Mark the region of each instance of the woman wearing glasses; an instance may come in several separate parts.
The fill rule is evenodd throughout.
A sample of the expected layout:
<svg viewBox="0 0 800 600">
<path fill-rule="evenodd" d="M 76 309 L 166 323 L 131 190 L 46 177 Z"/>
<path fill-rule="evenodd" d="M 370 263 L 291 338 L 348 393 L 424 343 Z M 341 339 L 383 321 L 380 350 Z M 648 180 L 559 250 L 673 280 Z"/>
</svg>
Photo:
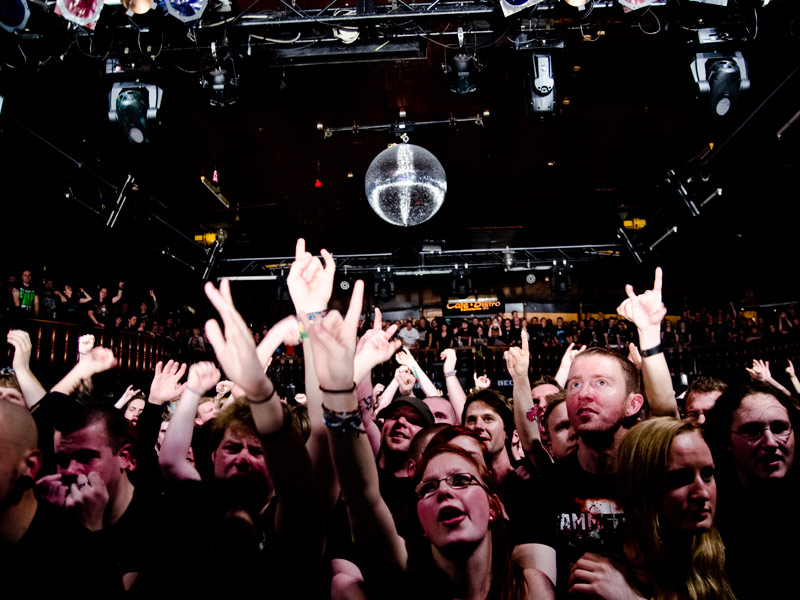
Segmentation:
<svg viewBox="0 0 800 600">
<path fill-rule="evenodd" d="M 539 585 L 549 586 L 546 576 L 526 570 L 525 577 L 531 577 L 531 594 L 521 571 L 513 568 L 505 538 L 501 503 L 491 489 L 489 474 L 473 455 L 459 447 L 449 445 L 437 446 L 424 454 L 415 471 L 416 513 L 423 533 L 407 541 L 398 534 L 391 514 L 380 494 L 378 473 L 373 453 L 366 435 L 353 381 L 356 332 L 363 296 L 363 282 L 355 284 L 350 307 L 344 319 L 335 311 L 311 323 L 301 315 L 313 352 L 313 359 L 323 398 L 323 411 L 332 458 L 342 493 L 346 500 L 367 596 L 371 598 L 419 598 L 524 599 L 533 596 Z M 380 351 L 381 340 L 376 338 L 371 343 Z"/>
<path fill-rule="evenodd" d="M 754 381 L 746 385 L 729 387 L 718 399 L 708 418 L 706 432 L 718 467 L 719 493 L 719 511 L 718 522 L 728 554 L 726 567 L 732 586 L 739 599 L 793 597 L 797 592 L 797 552 L 784 550 L 795 546 L 800 538 L 800 521 L 795 514 L 800 497 L 795 459 L 795 432 L 800 420 L 800 411 L 796 400 L 764 382 Z"/>
</svg>

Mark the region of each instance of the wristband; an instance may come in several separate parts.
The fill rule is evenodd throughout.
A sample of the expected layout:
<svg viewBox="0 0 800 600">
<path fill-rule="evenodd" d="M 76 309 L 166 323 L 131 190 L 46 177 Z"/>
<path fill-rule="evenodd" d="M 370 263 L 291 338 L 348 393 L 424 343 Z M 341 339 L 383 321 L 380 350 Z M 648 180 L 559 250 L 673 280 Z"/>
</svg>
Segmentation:
<svg viewBox="0 0 800 600">
<path fill-rule="evenodd" d="M 258 404 L 265 403 L 273 398 L 277 392 L 277 388 L 273 385 L 273 391 L 265 398 L 261 400 L 256 401 L 249 398 L 247 398 L 248 403 L 253 404 Z"/>
<path fill-rule="evenodd" d="M 202 397 L 202 393 L 187 386 L 186 389 L 186 391 L 190 392 L 200 397 Z"/>
<path fill-rule="evenodd" d="M 366 433 L 365 429 L 362 425 L 362 413 L 360 408 L 350 411 L 332 411 L 323 405 L 323 419 L 326 427 L 335 431 L 340 435 L 344 435 L 347 431 L 352 431 L 358 434 Z"/>
<path fill-rule="evenodd" d="M 640 353 L 643 358 L 656 355 L 662 353 L 663 351 L 661 344 L 655 346 L 646 350 L 641 350 Z"/>
<path fill-rule="evenodd" d="M 445 371 L 444 374 L 445 377 L 455 376 L 457 373 L 457 371 L 455 370 L 451 370 L 449 371 Z"/>
<path fill-rule="evenodd" d="M 328 310 L 327 309 L 323 310 L 314 312 L 306 313 L 306 317 L 307 317 L 309 322 L 313 322 L 315 319 L 319 318 L 323 318 L 328 314 Z"/>
<path fill-rule="evenodd" d="M 355 390 L 357 386 L 355 382 L 354 382 L 351 388 L 348 389 L 334 390 L 323 388 L 320 384 L 319 388 L 322 392 L 330 394 L 346 394 L 351 393 Z"/>
</svg>

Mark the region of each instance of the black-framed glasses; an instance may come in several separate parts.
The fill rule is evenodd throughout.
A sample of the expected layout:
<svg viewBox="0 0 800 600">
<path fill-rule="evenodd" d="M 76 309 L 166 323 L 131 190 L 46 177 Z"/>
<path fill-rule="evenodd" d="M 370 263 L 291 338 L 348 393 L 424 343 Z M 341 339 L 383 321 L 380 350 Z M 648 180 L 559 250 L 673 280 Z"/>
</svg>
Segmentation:
<svg viewBox="0 0 800 600">
<path fill-rule="evenodd" d="M 775 438 L 782 442 L 786 442 L 789 438 L 793 430 L 791 424 L 786 421 L 774 421 L 767 424 L 757 423 L 759 422 L 745 424 L 738 431 L 731 431 L 731 433 L 739 436 L 751 443 L 758 442 L 764 435 L 769 430 Z"/>
<path fill-rule="evenodd" d="M 451 489 L 461 489 L 473 485 L 478 485 L 483 487 L 483 483 L 474 475 L 470 473 L 454 473 L 440 479 L 429 479 L 421 482 L 416 488 L 416 492 L 418 499 L 422 499 L 432 496 L 439 489 L 441 482 L 445 481 Z"/>
</svg>

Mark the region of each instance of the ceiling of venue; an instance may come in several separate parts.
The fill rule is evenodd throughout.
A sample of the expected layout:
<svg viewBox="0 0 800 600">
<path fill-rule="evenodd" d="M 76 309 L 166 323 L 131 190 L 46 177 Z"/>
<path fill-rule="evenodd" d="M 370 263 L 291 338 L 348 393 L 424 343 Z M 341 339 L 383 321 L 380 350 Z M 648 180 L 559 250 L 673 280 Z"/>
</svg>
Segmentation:
<svg viewBox="0 0 800 600">
<path fill-rule="evenodd" d="M 423 246 L 456 252 L 427 256 L 427 264 L 493 262 L 502 273 L 504 248 L 516 249 L 515 266 L 546 265 L 554 259 L 612 268 L 650 270 L 658 262 L 681 270 L 692 284 L 758 275 L 755 285 L 777 280 L 793 251 L 800 128 L 799 4 L 790 0 L 627 1 L 645 7 L 629 11 L 619 1 L 595 0 L 580 10 L 555 0 L 523 4 L 522 10 L 506 18 L 497 0 L 411 2 L 402 1 L 240 0 L 224 13 L 213 0 L 199 20 L 183 23 L 159 6 L 141 15 L 107 3 L 93 29 L 76 25 L 55 14 L 55 3 L 27 0 L 31 16 L 23 29 L 0 35 L 0 145 L 4 150 L 4 219 L 12 224 L 13 263 L 58 251 L 66 261 L 77 255 L 99 263 L 127 262 L 149 269 L 213 275 L 264 275 L 291 253 L 298 235 L 340 254 L 381 254 L 345 259 L 355 271 L 382 264 L 418 268 Z M 387 224 L 368 207 L 364 177 L 373 158 L 391 143 L 401 142 L 400 133 L 437 156 L 447 174 L 448 190 L 443 206 L 427 223 L 407 228 Z M 119 122 L 109 122 L 109 94 L 116 81 L 160 86 L 163 97 L 145 143 L 131 144 Z M 711 114 L 708 97 L 699 95 L 690 67 L 699 52 L 732 58 L 740 51 L 737 77 L 749 80 L 724 117 Z M 550 57 L 555 88 L 553 112 L 538 112 L 531 108 L 530 81 L 534 54 Z M 467 56 L 470 93 L 453 92 L 455 56 Z M 194 235 L 222 230 L 228 235 L 220 253 L 194 243 Z M 642 229 L 621 229 L 625 219 L 647 221 Z M 211 180 L 219 195 L 200 182 Z"/>
</svg>

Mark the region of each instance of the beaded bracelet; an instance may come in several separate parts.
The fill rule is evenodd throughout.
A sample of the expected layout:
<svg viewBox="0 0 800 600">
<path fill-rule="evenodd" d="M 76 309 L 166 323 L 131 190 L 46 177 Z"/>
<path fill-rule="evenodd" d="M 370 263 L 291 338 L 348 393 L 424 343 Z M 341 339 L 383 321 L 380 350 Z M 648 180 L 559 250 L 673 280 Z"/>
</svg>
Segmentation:
<svg viewBox="0 0 800 600">
<path fill-rule="evenodd" d="M 323 420 L 326 426 L 341 435 L 343 435 L 349 431 L 359 434 L 367 432 L 362 424 L 362 413 L 360 408 L 350 411 L 332 411 L 323 405 Z"/>
</svg>

